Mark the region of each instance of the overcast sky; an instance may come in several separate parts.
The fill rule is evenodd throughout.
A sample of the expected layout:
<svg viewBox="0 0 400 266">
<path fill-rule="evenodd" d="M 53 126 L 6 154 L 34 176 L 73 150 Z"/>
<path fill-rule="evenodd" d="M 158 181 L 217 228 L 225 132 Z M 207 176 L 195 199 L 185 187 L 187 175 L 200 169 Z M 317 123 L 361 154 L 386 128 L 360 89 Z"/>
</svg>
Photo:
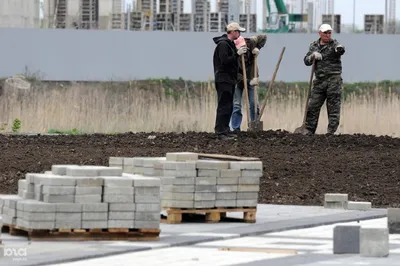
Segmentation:
<svg viewBox="0 0 400 266">
<path fill-rule="evenodd" d="M 364 14 L 385 14 L 385 0 L 356 0 L 356 12 L 355 21 L 358 28 L 363 28 L 364 20 Z M 334 8 L 335 14 L 341 14 L 341 18 L 342 24 L 353 24 L 353 0 L 335 0 L 335 6 Z M 262 4 L 264 0 L 257 0 L 258 20 L 260 24 L 261 20 Z M 397 21 L 400 19 L 400 1 L 397 1 L 396 14 Z M 190 10 L 191 0 L 185 0 L 185 11 L 189 12 Z M 212 10 L 215 12 L 216 0 L 211 0 Z M 271 0 L 272 4 L 275 1 Z M 288 1 L 284 0 L 284 2 L 290 2 Z"/>
</svg>

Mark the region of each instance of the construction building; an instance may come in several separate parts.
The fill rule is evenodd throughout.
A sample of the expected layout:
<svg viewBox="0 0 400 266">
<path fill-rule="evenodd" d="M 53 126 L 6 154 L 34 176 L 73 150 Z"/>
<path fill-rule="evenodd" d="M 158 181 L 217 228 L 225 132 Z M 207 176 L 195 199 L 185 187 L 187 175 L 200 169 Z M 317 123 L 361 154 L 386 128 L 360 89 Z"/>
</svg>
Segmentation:
<svg viewBox="0 0 400 266">
<path fill-rule="evenodd" d="M 32 0 L 28 1 L 24 0 L 0 0 L 0 28 L 39 28 L 41 23 L 40 18 L 40 0 Z"/>
<path fill-rule="evenodd" d="M 384 15 L 367 14 L 365 15 L 364 16 L 364 29 L 365 33 L 372 34 L 383 34 L 385 30 L 385 28 Z"/>
</svg>

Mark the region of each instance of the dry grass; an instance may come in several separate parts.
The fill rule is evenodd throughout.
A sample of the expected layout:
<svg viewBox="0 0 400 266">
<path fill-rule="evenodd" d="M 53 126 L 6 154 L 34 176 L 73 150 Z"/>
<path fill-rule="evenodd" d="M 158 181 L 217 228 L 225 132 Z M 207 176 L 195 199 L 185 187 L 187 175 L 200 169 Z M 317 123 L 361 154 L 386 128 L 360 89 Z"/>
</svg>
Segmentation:
<svg viewBox="0 0 400 266">
<path fill-rule="evenodd" d="M 185 97 L 178 101 L 162 92 L 156 95 L 147 93 L 148 91 L 133 88 L 117 90 L 77 84 L 67 88 L 34 88 L 26 91 L 5 88 L 0 99 L 0 123 L 7 123 L 0 132 L 10 131 L 13 120 L 17 118 L 22 121 L 21 132 L 39 132 L 44 133 L 51 129 L 66 131 L 75 128 L 86 133 L 99 132 L 111 133 L 133 131 L 131 132 L 205 131 L 212 132 L 214 127 L 216 103 L 216 95 L 213 87 L 209 83 L 200 89 L 201 97 Z M 353 96 L 343 104 L 341 125 L 338 133 L 364 133 L 368 134 L 398 136 L 400 129 L 400 100 L 396 94 L 392 94 L 388 97 L 380 94 L 378 88 L 375 96 Z M 302 124 L 304 103 L 302 99 L 293 95 L 284 100 L 278 98 L 272 99 L 266 108 L 263 117 L 264 129 L 283 129 L 291 131 Z M 321 112 L 318 133 L 326 133 L 327 119 L 326 108 L 324 104 Z M 245 112 L 243 118 L 243 125 L 247 125 Z"/>
</svg>

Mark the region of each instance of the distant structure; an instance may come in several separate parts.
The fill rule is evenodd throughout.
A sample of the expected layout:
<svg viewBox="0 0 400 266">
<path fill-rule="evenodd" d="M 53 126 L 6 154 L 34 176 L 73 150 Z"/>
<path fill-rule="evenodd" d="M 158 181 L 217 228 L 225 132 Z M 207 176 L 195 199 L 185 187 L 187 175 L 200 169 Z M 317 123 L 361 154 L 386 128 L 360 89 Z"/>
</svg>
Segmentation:
<svg viewBox="0 0 400 266">
<path fill-rule="evenodd" d="M 0 0 L 0 28 L 40 28 L 40 0 L 28 0 L 30 1 L 22 0 Z"/>
</svg>

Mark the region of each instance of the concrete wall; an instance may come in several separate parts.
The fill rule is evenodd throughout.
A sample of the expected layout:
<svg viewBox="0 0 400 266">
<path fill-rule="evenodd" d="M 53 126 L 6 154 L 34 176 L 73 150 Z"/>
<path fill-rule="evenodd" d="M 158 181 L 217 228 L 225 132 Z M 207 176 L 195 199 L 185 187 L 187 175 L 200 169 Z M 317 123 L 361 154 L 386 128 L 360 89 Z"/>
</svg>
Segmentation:
<svg viewBox="0 0 400 266">
<path fill-rule="evenodd" d="M 40 28 L 40 8 L 39 6 L 40 0 L 0 0 L 0 28 Z"/>
<path fill-rule="evenodd" d="M 0 29 L 1 40 L 0 45 L 0 78 L 24 72 L 26 66 L 30 72 L 39 71 L 43 80 L 77 80 L 96 81 L 125 80 L 169 77 L 203 81 L 213 77 L 213 70 L 212 59 L 215 45 L 211 39 L 219 33 L 163 32 L 92 31 L 37 29 Z M 390 80 L 400 80 L 398 44 L 400 43 L 400 35 L 350 35 L 343 34 L 334 36 L 346 46 L 347 51 L 343 58 L 344 82 Z M 259 61 L 261 81 L 270 80 L 283 46 L 287 47 L 276 80 L 287 81 L 308 81 L 310 73 L 310 68 L 303 65 L 303 58 L 308 49 L 308 44 L 316 38 L 316 34 L 270 34 L 266 47 L 261 51 Z"/>
</svg>

